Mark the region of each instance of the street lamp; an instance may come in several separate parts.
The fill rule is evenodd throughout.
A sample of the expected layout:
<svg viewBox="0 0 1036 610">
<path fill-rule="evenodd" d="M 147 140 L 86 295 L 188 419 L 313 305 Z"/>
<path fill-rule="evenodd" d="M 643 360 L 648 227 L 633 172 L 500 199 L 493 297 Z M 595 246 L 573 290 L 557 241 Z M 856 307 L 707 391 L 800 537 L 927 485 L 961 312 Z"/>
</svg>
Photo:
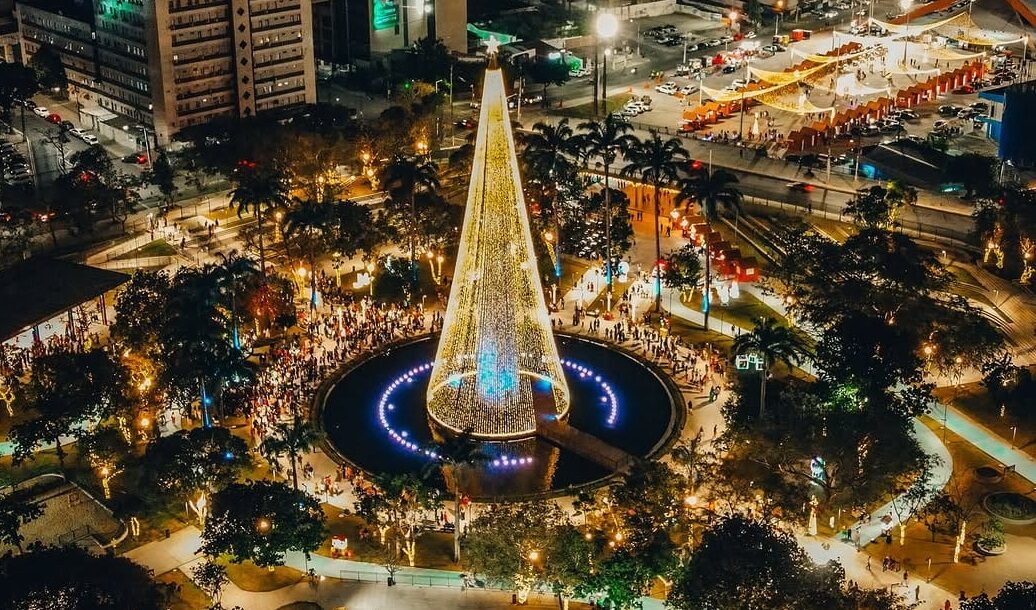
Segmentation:
<svg viewBox="0 0 1036 610">
<path fill-rule="evenodd" d="M 908 39 L 910 35 L 909 29 L 910 17 L 910 9 L 912 5 L 912 0 L 899 0 L 899 6 L 906 16 L 906 23 L 907 27 L 906 34 L 903 39 L 904 48 L 903 55 L 903 60 L 902 62 L 905 70 L 907 63 L 907 59 Z"/>
<path fill-rule="evenodd" d="M 778 0 L 775 4 L 773 8 L 775 13 L 775 26 L 774 35 L 775 37 L 779 35 L 779 28 L 780 18 L 783 11 L 784 4 L 783 0 Z"/>
<path fill-rule="evenodd" d="M 734 27 L 737 21 L 738 15 L 737 11 L 733 10 L 728 14 L 729 22 L 729 28 L 730 36 L 734 35 L 733 34 Z M 724 43 L 724 51 L 728 50 L 729 41 Z"/>
<path fill-rule="evenodd" d="M 617 17 L 611 13 L 602 12 L 598 16 L 596 22 L 596 31 L 598 37 L 605 40 L 609 40 L 617 34 L 619 25 Z M 603 55 L 603 65 L 601 98 L 603 102 L 604 114 L 608 115 L 607 100 L 607 60 L 609 53 L 609 49 L 605 48 Z"/>
</svg>

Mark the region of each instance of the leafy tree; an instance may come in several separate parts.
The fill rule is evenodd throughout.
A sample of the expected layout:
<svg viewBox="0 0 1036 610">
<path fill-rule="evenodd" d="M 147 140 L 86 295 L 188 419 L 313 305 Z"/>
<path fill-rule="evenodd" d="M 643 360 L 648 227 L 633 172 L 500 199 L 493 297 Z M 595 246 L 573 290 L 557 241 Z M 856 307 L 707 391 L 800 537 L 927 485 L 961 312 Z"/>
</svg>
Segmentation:
<svg viewBox="0 0 1036 610">
<path fill-rule="evenodd" d="M 609 295 L 613 287 L 613 270 L 614 260 L 612 254 L 612 211 L 611 207 L 612 191 L 610 184 L 611 170 L 619 155 L 623 155 L 636 144 L 637 139 L 627 133 L 633 128 L 627 123 L 619 120 L 610 114 L 602 121 L 590 121 L 582 123 L 578 126 L 580 132 L 577 136 L 577 146 L 581 154 L 588 163 L 591 158 L 599 158 L 604 170 L 604 186 L 603 190 L 605 203 L 606 281 Z M 546 91 L 543 96 L 546 100 Z"/>
<path fill-rule="evenodd" d="M 29 99 L 39 91 L 39 86 L 34 70 L 19 63 L 0 62 L 0 116 L 13 132 L 13 123 L 11 113 L 15 100 L 22 100 Z M 23 132 L 24 134 L 25 128 L 24 114 L 25 110 L 24 106 L 20 104 Z"/>
<path fill-rule="evenodd" d="M 331 249 L 349 257 L 362 252 L 366 259 L 373 258 L 378 250 L 389 238 L 391 231 L 384 214 L 376 214 L 368 207 L 348 199 L 332 204 L 331 220 L 334 225 L 329 244 Z"/>
<path fill-rule="evenodd" d="M 78 444 L 80 459 L 86 461 L 90 466 L 98 471 L 106 497 L 110 497 L 109 482 L 123 470 L 126 463 L 133 457 L 131 451 L 132 446 L 121 430 L 113 426 L 101 425 L 80 437 Z"/>
<path fill-rule="evenodd" d="M 358 514 L 370 525 L 380 530 L 382 544 L 386 544 L 386 537 L 391 543 L 391 552 L 398 557 L 401 553 L 406 555 L 410 567 L 414 567 L 416 561 L 417 541 L 423 531 L 421 526 L 428 512 L 437 513 L 443 509 L 438 490 L 420 478 L 410 474 L 397 475 L 379 475 L 374 477 L 374 489 L 357 490 L 359 501 Z"/>
<path fill-rule="evenodd" d="M 226 567 L 210 559 L 207 559 L 191 569 L 192 580 L 216 605 L 220 604 L 223 588 L 230 582 L 227 572 Z"/>
<path fill-rule="evenodd" d="M 702 266 L 697 247 L 692 244 L 687 244 L 676 250 L 669 253 L 663 260 L 664 275 L 663 279 L 667 287 L 678 290 L 682 293 L 691 292 L 696 289 L 702 279 Z"/>
<path fill-rule="evenodd" d="M 999 331 L 971 305 L 948 290 L 952 279 L 933 255 L 921 249 L 905 235 L 866 227 L 840 245 L 807 230 L 791 228 L 783 238 L 787 252 L 773 272 L 788 297 L 789 311 L 818 340 L 814 356 L 824 378 L 862 390 L 872 408 L 890 404 L 889 389 L 904 383 L 913 388 L 920 411 L 925 411 L 923 373 L 927 368 L 951 372 L 960 366 L 978 366 L 1001 353 L 1004 341 Z"/>
<path fill-rule="evenodd" d="M 759 417 L 762 418 L 765 411 L 766 386 L 772 367 L 778 363 L 784 363 L 790 370 L 793 365 L 802 361 L 810 353 L 806 339 L 799 333 L 789 327 L 780 325 L 776 319 L 768 317 L 759 319 L 751 331 L 735 337 L 732 348 L 733 352 L 738 355 L 754 354 L 763 360 L 760 375 Z"/>
<path fill-rule="evenodd" d="M 629 164 L 621 170 L 620 175 L 627 177 L 637 177 L 652 188 L 653 196 L 653 217 L 655 237 L 655 281 L 656 287 L 655 312 L 661 314 L 662 310 L 661 297 L 661 274 L 656 266 L 662 261 L 660 236 L 661 222 L 661 189 L 677 180 L 681 166 L 686 163 L 688 153 L 678 138 L 662 139 L 657 132 L 652 132 L 651 137 L 632 146 L 625 155 Z"/>
<path fill-rule="evenodd" d="M 402 51 L 400 61 L 392 61 L 392 71 L 403 80 L 418 80 L 427 83 L 434 83 L 439 80 L 448 80 L 450 76 L 450 67 L 453 62 L 449 50 L 441 39 L 434 39 L 430 37 L 425 37 L 417 40 L 410 48 Z"/>
<path fill-rule="evenodd" d="M 721 519 L 702 534 L 701 542 L 677 572 L 665 604 L 678 610 L 704 608 L 719 610 L 809 610 L 821 608 L 845 610 L 864 609 L 905 610 L 909 606 L 894 595 L 882 590 L 869 591 L 845 586 L 844 571 L 838 563 L 815 564 L 797 543 L 793 535 L 776 529 L 765 523 L 737 515 Z"/>
<path fill-rule="evenodd" d="M 167 153 L 164 149 L 160 149 L 152 164 L 150 171 L 147 177 L 148 181 L 158 187 L 166 204 L 171 204 L 178 190 L 175 183 L 177 176 L 177 170 L 173 165 Z"/>
<path fill-rule="evenodd" d="M 1025 610 L 1036 607 L 1036 584 L 1029 581 L 1008 581 L 992 599 L 986 592 L 961 602 L 960 610 Z"/>
<path fill-rule="evenodd" d="M 857 224 L 870 228 L 890 230 L 895 226 L 901 209 L 905 206 L 911 206 L 917 203 L 917 191 L 913 188 L 893 181 L 884 186 L 876 185 L 857 193 L 851 201 L 845 208 L 845 213 L 854 219 Z"/>
<path fill-rule="evenodd" d="M 576 585 L 590 574 L 592 548 L 582 535 L 570 525 L 564 512 L 554 503 L 542 502 L 504 504 L 483 512 L 470 525 L 465 542 L 465 565 L 472 571 L 483 576 L 489 581 L 513 587 L 522 603 L 535 585 L 550 585 L 562 603 L 572 596 Z"/>
<path fill-rule="evenodd" d="M 557 86 L 563 86 L 570 78 L 568 65 L 559 59 L 558 60 L 534 61 L 527 65 L 525 71 L 533 82 L 542 85 L 543 89 L 543 106 L 547 107 L 547 88 L 552 85 Z"/>
<path fill-rule="evenodd" d="M 165 304 L 170 288 L 170 277 L 166 272 L 139 270 L 132 275 L 130 281 L 120 289 L 114 304 L 115 318 L 111 327 L 111 334 L 114 340 L 128 348 L 152 355 L 157 346 L 159 331 L 163 324 L 166 308 Z"/>
<path fill-rule="evenodd" d="M 318 502 L 307 493 L 293 489 L 283 483 L 267 481 L 255 481 L 247 483 L 235 483 L 214 494 L 211 504 L 212 508 L 203 530 L 201 551 L 210 557 L 228 554 L 233 562 L 238 563 L 249 560 L 261 567 L 282 565 L 288 551 L 300 551 L 308 555 L 318 548 L 326 534 L 325 516 Z"/>
<path fill-rule="evenodd" d="M 292 424 L 281 422 L 274 424 L 270 434 L 261 444 L 260 451 L 273 466 L 278 467 L 278 459 L 283 456 L 289 458 L 293 488 L 298 491 L 297 464 L 302 455 L 312 450 L 321 437 L 318 431 L 309 421 L 303 421 L 297 414 Z"/>
<path fill-rule="evenodd" d="M 649 594 L 651 582 L 661 573 L 659 566 L 649 564 L 640 557 L 628 550 L 620 548 L 597 563 L 593 572 L 576 587 L 576 594 L 581 597 L 588 596 L 598 600 L 602 606 L 623 610 L 639 607 L 641 597 Z M 667 556 L 675 558 L 670 548 Z M 672 566 L 666 565 L 663 569 L 668 570 Z"/>
<path fill-rule="evenodd" d="M 95 349 L 87 352 L 59 352 L 40 356 L 35 359 L 25 393 L 26 409 L 33 412 L 35 416 L 13 427 L 10 434 L 14 447 L 14 462 L 20 463 L 27 459 L 33 459 L 33 452 L 45 442 L 54 443 L 60 464 L 63 469 L 65 453 L 60 437 L 81 435 L 83 426 L 92 420 L 103 418 L 116 412 L 126 400 L 128 373 L 122 365 L 103 350 Z"/>
<path fill-rule="evenodd" d="M 981 370 L 983 374 L 982 384 L 995 404 L 1000 404 L 1004 406 L 1005 410 L 1018 417 L 1033 419 L 1036 415 L 1029 407 L 1030 403 L 1029 398 L 1036 393 L 1036 381 L 1028 368 L 1013 364 L 1010 354 L 1004 353 L 1000 357 L 990 360 L 983 364 Z"/>
<path fill-rule="evenodd" d="M 996 171 L 998 163 L 997 157 L 973 153 L 963 153 L 959 155 L 951 155 L 947 157 L 944 171 L 946 179 L 953 182 L 961 182 L 965 189 L 965 198 L 990 195 L 996 189 Z"/>
<path fill-rule="evenodd" d="M 677 203 L 684 202 L 687 207 L 696 202 L 706 221 L 710 223 L 718 219 L 718 210 L 721 206 L 728 210 L 734 210 L 740 214 L 743 197 L 737 186 L 738 178 L 731 172 L 722 168 L 710 172 L 706 167 L 699 167 L 690 177 L 680 181 L 678 194 L 676 199 Z M 703 299 L 704 329 L 708 330 L 708 323 L 711 310 L 709 303 L 711 296 L 711 258 L 710 245 L 706 241 L 705 266 L 705 283 Z"/>
<path fill-rule="evenodd" d="M 43 505 L 29 500 L 15 493 L 9 493 L 0 497 L 0 543 L 17 547 L 20 553 L 24 552 L 22 545 L 24 538 L 20 531 L 22 526 L 42 516 L 44 509 Z"/>
<path fill-rule="evenodd" d="M 417 211 L 417 199 L 419 193 L 436 192 L 440 185 L 437 169 L 433 163 L 416 158 L 396 154 L 382 171 L 381 182 L 390 196 L 387 202 L 389 217 L 399 232 L 406 235 L 411 277 L 411 295 L 417 295 L 418 264 L 417 259 L 417 238 L 419 217 Z"/>
<path fill-rule="evenodd" d="M 211 425 L 210 410 L 215 398 L 222 402 L 223 391 L 231 382 L 241 386 L 254 378 L 253 372 L 242 351 L 233 346 L 230 324 L 222 304 L 221 275 L 216 266 L 208 265 L 199 269 L 183 267 L 173 279 L 165 319 L 159 337 L 161 348 L 161 365 L 158 377 L 172 403 L 187 411 L 197 397 L 205 426 Z"/>
<path fill-rule="evenodd" d="M 283 173 L 277 166 L 261 165 L 254 162 L 241 162 L 233 173 L 233 179 L 236 184 L 230 195 L 231 205 L 235 206 L 239 216 L 249 212 L 253 214 L 258 226 L 259 268 L 262 275 L 266 274 L 264 241 L 263 237 L 265 216 L 274 209 L 287 206 L 288 192 Z"/>
<path fill-rule="evenodd" d="M 246 442 L 222 426 L 177 431 L 172 434 L 155 438 L 148 446 L 143 461 L 145 474 L 150 484 L 179 498 L 188 498 L 199 492 L 213 493 L 222 489 L 234 482 L 251 461 Z"/>
<path fill-rule="evenodd" d="M 109 555 L 93 555 L 78 546 L 44 547 L 25 554 L 0 558 L 0 607 L 16 610 L 33 610 L 43 608 L 60 608 L 64 610 L 121 610 L 129 608 L 140 610 L 163 610 L 166 605 L 162 589 L 151 577 L 150 571 L 126 558 Z"/>
<path fill-rule="evenodd" d="M 48 44 L 44 44 L 33 54 L 28 63 L 28 67 L 34 70 L 40 88 L 62 99 L 67 99 L 68 94 L 67 90 L 68 84 L 67 74 L 59 53 L 54 47 Z"/>
<path fill-rule="evenodd" d="M 777 391 L 778 400 L 768 403 L 769 417 L 759 420 L 757 407 L 739 394 L 722 408 L 728 427 L 721 441 L 729 451 L 720 475 L 736 482 L 747 473 L 772 501 L 786 510 L 797 510 L 815 494 L 822 504 L 832 509 L 866 505 L 882 498 L 891 489 L 906 487 L 932 464 L 913 436 L 910 419 L 905 416 L 906 408 L 872 405 L 862 392 L 851 386 L 828 386 L 824 384 L 802 387 L 775 380 L 770 384 L 788 387 Z"/>
</svg>

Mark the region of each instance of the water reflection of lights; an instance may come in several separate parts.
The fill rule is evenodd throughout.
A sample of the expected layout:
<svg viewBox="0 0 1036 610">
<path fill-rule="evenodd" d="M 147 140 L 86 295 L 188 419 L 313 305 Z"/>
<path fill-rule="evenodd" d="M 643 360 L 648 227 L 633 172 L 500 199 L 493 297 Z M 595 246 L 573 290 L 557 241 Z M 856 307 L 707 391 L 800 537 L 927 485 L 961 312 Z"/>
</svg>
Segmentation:
<svg viewBox="0 0 1036 610">
<path fill-rule="evenodd" d="M 396 407 L 392 399 L 395 393 L 400 387 L 413 384 L 420 377 L 430 375 L 433 364 L 429 362 L 414 367 L 402 373 L 390 383 L 382 393 L 377 405 L 377 416 L 381 426 L 393 441 L 408 451 L 426 456 L 437 460 L 439 456 L 435 451 L 411 440 L 409 431 L 395 428 L 389 418 Z M 607 414 L 605 420 L 609 426 L 614 426 L 618 416 L 618 400 L 610 384 L 590 368 L 569 360 L 562 359 L 561 364 L 584 381 L 591 381 L 597 385 L 601 392 L 598 398 L 600 404 L 604 406 Z M 489 465 L 500 468 L 525 466 L 534 462 L 532 457 L 520 457 L 500 455 L 493 458 Z"/>
</svg>

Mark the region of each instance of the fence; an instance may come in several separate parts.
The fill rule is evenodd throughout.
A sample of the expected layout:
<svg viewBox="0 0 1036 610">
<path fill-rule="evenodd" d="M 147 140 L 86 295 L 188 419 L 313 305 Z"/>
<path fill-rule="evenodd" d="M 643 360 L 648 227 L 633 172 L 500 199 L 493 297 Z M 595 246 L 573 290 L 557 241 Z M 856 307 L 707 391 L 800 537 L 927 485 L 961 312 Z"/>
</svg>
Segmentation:
<svg viewBox="0 0 1036 610">
<path fill-rule="evenodd" d="M 395 585 L 435 588 L 466 589 L 470 588 L 480 590 L 509 592 L 515 590 L 511 583 L 503 583 L 489 582 L 459 574 L 449 576 L 437 575 L 410 574 L 398 572 L 393 576 Z M 387 584 L 388 572 L 383 570 L 373 572 L 354 570 L 339 570 L 339 578 L 344 581 Z M 531 593 L 546 595 L 552 594 L 549 588 L 544 586 L 540 586 L 532 588 Z"/>
</svg>

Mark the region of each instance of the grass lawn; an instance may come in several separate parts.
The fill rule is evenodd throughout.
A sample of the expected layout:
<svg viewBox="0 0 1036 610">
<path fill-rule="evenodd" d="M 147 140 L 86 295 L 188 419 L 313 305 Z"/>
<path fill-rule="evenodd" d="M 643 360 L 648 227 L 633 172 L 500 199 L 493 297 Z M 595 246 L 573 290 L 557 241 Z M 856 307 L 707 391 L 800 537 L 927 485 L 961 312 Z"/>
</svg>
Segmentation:
<svg viewBox="0 0 1036 610">
<path fill-rule="evenodd" d="M 125 260 L 137 258 L 168 256 L 174 256 L 178 251 L 164 239 L 157 239 L 119 256 L 114 260 Z"/>
<path fill-rule="evenodd" d="M 306 575 L 302 572 L 296 569 L 284 566 L 277 566 L 271 571 L 267 568 L 261 568 L 249 561 L 241 563 L 225 563 L 229 580 L 243 590 L 250 592 L 268 592 L 298 583 Z"/>
<path fill-rule="evenodd" d="M 348 541 L 348 547 L 352 554 L 351 559 L 376 563 L 380 562 L 384 554 L 383 548 L 373 539 L 361 540 L 359 533 L 366 525 L 362 518 L 355 515 L 341 515 L 341 509 L 325 503 L 323 506 L 330 535 L 315 553 L 331 557 L 331 536 L 344 535 Z M 453 539 L 452 534 L 441 532 L 426 532 L 417 539 L 416 567 L 456 570 L 461 568 L 452 562 Z M 400 561 L 406 565 L 405 555 Z M 373 537 L 378 535 L 371 529 Z"/>
<path fill-rule="evenodd" d="M 210 598 L 191 581 L 184 573 L 177 569 L 155 577 L 155 581 L 174 587 L 174 591 L 166 604 L 169 610 L 203 610 L 209 607 L 211 602 Z"/>
<path fill-rule="evenodd" d="M 593 104 L 589 102 L 587 103 L 560 109 L 557 113 L 565 116 L 582 119 L 586 119 L 593 118 Z M 603 116 L 610 112 L 613 112 L 623 107 L 627 101 L 633 97 L 633 94 L 627 93 L 619 93 L 608 97 L 606 101 L 606 111 L 599 113 Z"/>
</svg>

